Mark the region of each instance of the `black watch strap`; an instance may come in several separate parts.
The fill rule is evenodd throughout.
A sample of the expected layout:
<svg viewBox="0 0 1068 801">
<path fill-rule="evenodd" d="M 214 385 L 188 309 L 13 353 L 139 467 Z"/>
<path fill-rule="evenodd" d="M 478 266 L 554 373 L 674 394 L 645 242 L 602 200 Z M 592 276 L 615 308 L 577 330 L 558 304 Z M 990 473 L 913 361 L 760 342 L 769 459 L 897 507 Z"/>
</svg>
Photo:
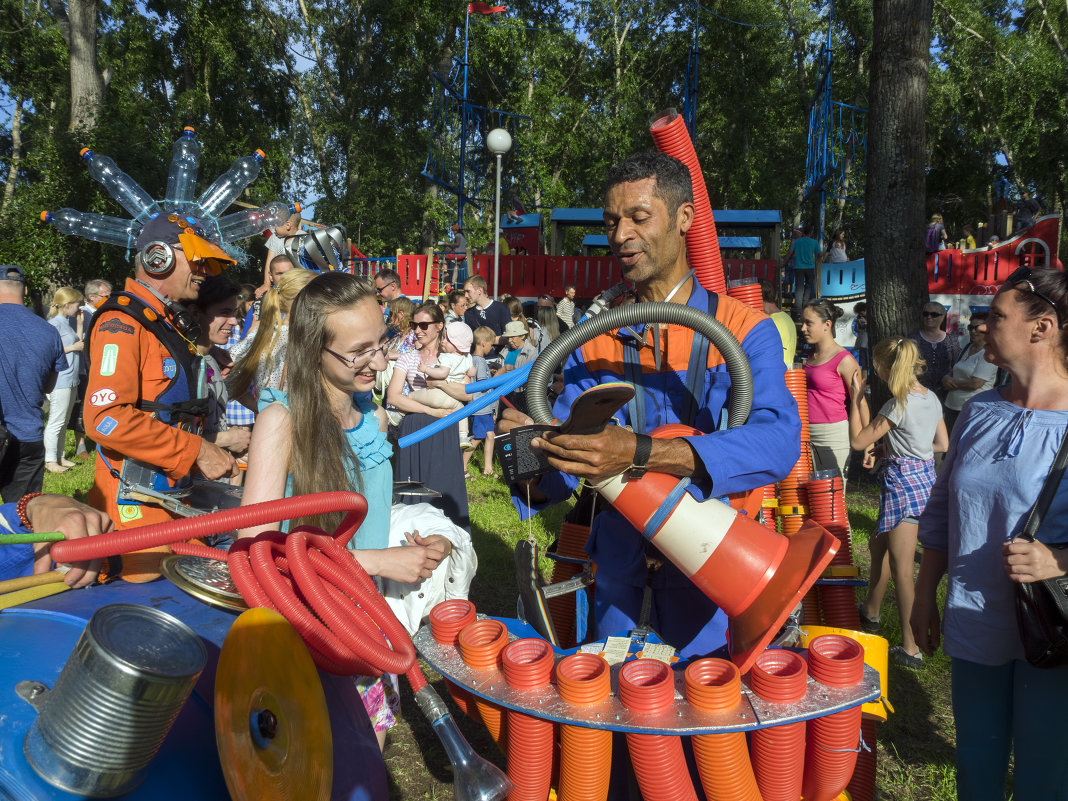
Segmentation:
<svg viewBox="0 0 1068 801">
<path fill-rule="evenodd" d="M 652 445 L 652 437 L 646 434 L 636 433 L 636 444 L 635 451 L 631 464 L 623 474 L 629 479 L 639 479 L 644 476 L 649 459 L 651 455 Z"/>
</svg>

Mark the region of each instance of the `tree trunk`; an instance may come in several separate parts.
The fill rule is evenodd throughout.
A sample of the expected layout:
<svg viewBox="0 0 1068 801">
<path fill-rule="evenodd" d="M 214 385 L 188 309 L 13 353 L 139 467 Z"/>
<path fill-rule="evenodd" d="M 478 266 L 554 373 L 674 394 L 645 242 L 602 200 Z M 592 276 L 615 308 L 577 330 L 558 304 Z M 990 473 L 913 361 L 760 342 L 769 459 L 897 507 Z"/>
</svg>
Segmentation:
<svg viewBox="0 0 1068 801">
<path fill-rule="evenodd" d="M 96 57 L 98 0 L 69 0 L 65 8 L 61 0 L 48 0 L 48 4 L 56 20 L 69 51 L 69 67 L 71 90 L 71 114 L 69 130 L 84 135 L 91 133 L 97 124 L 105 90 L 105 79 L 98 66 Z"/>
<path fill-rule="evenodd" d="M 872 344 L 891 336 L 903 336 L 919 327 L 922 308 L 928 297 L 924 242 L 925 216 L 925 111 L 933 0 L 875 0 L 868 136 L 868 156 L 866 190 L 866 276 Z"/>
<path fill-rule="evenodd" d="M 12 199 L 18 172 L 22 157 L 21 120 L 24 98 L 20 95 L 15 97 L 15 103 L 12 115 L 11 132 L 12 149 L 2 203 L 0 207 L 0 217 L 5 216 Z"/>
</svg>

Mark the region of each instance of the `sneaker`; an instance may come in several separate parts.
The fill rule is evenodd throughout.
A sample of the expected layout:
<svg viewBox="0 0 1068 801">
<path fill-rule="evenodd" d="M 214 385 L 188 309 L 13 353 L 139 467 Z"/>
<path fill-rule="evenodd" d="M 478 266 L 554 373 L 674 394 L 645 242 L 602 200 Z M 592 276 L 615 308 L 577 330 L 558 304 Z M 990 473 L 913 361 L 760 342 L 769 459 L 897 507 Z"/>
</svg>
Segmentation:
<svg viewBox="0 0 1068 801">
<path fill-rule="evenodd" d="M 863 608 L 863 604 L 858 604 L 858 614 L 860 621 L 862 630 L 867 633 L 879 634 L 880 629 L 880 618 L 866 618 L 862 610 Z"/>
<path fill-rule="evenodd" d="M 924 665 L 923 653 L 918 651 L 915 655 L 909 655 L 901 645 L 895 645 L 889 649 L 889 660 L 898 665 L 912 669 L 921 669 Z"/>
<path fill-rule="evenodd" d="M 460 437 L 460 449 L 463 451 L 468 451 L 472 450 L 476 447 L 473 442 L 470 436 Z"/>
</svg>

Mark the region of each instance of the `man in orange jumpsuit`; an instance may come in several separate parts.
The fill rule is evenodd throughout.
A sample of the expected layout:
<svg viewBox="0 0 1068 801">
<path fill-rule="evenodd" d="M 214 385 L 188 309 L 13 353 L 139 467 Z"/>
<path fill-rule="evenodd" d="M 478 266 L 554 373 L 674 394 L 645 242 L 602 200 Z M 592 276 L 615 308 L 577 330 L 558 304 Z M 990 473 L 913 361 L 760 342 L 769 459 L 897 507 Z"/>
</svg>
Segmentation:
<svg viewBox="0 0 1068 801">
<path fill-rule="evenodd" d="M 168 521 L 177 515 L 152 501 L 155 496 L 181 499 L 195 469 L 210 481 L 235 474 L 236 466 L 233 456 L 199 435 L 207 398 L 203 362 L 195 349 L 195 321 L 178 303 L 194 300 L 205 277 L 217 273 L 234 261 L 207 238 L 196 219 L 165 211 L 148 220 L 137 238 L 134 276 L 97 311 L 90 330 L 90 367 L 83 414 L 85 427 L 100 447 L 89 504 L 107 513 L 119 530 Z M 148 581 L 158 576 L 158 561 L 169 549 L 162 547 L 155 553 L 127 554 L 120 574 L 129 581 Z"/>
</svg>

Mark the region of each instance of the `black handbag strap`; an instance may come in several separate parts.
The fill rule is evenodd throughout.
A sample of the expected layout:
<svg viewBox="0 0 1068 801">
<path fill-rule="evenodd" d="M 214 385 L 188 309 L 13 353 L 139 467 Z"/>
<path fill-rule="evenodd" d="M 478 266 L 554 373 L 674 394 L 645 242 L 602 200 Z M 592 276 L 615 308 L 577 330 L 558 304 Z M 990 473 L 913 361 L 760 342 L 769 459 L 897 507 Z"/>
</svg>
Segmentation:
<svg viewBox="0 0 1068 801">
<path fill-rule="evenodd" d="M 1068 461 L 1068 430 L 1062 441 L 1035 505 L 1032 508 L 1022 531 L 1017 537 L 1033 541 L 1038 539 L 1036 535 L 1058 489 Z"/>
</svg>

